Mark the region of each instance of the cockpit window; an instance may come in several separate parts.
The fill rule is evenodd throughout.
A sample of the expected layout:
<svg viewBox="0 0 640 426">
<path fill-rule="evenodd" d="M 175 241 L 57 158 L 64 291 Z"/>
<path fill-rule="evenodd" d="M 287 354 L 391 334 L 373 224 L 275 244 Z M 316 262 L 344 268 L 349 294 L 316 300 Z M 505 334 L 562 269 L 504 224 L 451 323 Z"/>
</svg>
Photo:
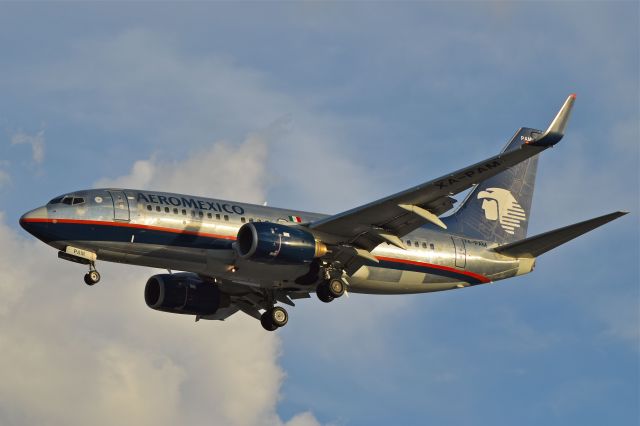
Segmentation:
<svg viewBox="0 0 640 426">
<path fill-rule="evenodd" d="M 48 202 L 49 205 L 57 204 L 76 205 L 82 204 L 85 202 L 85 198 L 81 197 L 75 197 L 67 195 L 68 196 L 65 196 L 57 197 Z"/>
<path fill-rule="evenodd" d="M 61 202 L 63 198 L 64 197 L 57 197 L 53 199 L 47 204 L 57 204 Z"/>
</svg>

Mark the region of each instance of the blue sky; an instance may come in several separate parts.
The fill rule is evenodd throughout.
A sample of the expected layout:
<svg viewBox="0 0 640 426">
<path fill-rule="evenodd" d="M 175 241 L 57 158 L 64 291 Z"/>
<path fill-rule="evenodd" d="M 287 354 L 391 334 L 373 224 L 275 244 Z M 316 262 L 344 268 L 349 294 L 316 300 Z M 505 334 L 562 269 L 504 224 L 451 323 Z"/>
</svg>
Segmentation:
<svg viewBox="0 0 640 426">
<path fill-rule="evenodd" d="M 0 356 L 0 374 L 15 378 L 0 385 L 0 424 L 28 424 L 47 419 L 55 424 L 79 424 L 97 418 L 111 425 L 125 412 L 142 424 L 165 424 L 184 417 L 193 424 L 391 424 L 634 424 L 639 416 L 639 173 L 639 10 L 637 2 L 489 3 L 99 3 L 69 3 L 0 4 L 0 233 L 5 243 L 0 263 L 7 277 L 0 286 L 0 347 L 13 349 Z M 78 267 L 55 260 L 55 252 L 32 240 L 16 226 L 19 214 L 69 190 L 109 184 L 155 188 L 334 213 L 422 182 L 496 153 L 519 126 L 545 128 L 569 92 L 579 94 L 566 139 L 542 155 L 529 233 L 537 233 L 619 209 L 632 213 L 539 259 L 534 274 L 497 284 L 438 294 L 389 297 L 355 295 L 328 305 L 309 299 L 291 311 L 291 323 L 275 335 L 265 335 L 253 319 L 235 317 L 223 324 L 197 323 L 148 310 L 140 294 L 151 269 L 105 265 L 101 286 L 85 289 Z M 83 410 L 71 410 L 84 397 Z"/>
</svg>

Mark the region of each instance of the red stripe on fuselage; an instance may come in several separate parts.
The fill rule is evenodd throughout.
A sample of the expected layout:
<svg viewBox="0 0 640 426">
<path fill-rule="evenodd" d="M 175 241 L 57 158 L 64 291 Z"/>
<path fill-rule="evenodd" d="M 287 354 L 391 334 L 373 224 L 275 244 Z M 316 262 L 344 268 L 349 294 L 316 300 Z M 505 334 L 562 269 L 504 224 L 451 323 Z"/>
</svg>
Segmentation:
<svg viewBox="0 0 640 426">
<path fill-rule="evenodd" d="M 21 220 L 26 223 L 78 224 L 102 226 L 121 227 L 125 228 L 142 229 L 179 234 L 184 234 L 235 241 L 237 237 L 217 234 L 214 234 L 163 227 L 122 222 L 97 221 L 91 220 L 67 219 L 30 218 Z M 375 256 L 378 260 L 399 263 L 441 270 L 455 273 L 473 278 L 483 283 L 488 283 L 492 281 L 484 276 L 471 272 L 440 265 L 410 260 L 379 256 Z"/>
<path fill-rule="evenodd" d="M 377 260 L 406 264 L 429 268 L 437 269 L 441 270 L 455 273 L 470 277 L 478 280 L 483 283 L 488 283 L 492 281 L 490 279 L 482 275 L 445 266 L 404 259 L 391 258 L 387 257 L 380 256 L 376 256 Z"/>
<path fill-rule="evenodd" d="M 90 220 L 64 219 L 55 219 L 33 218 L 29 219 L 24 219 L 23 222 L 30 223 L 50 223 L 94 225 L 99 226 L 104 226 L 119 227 L 150 230 L 179 234 L 183 234 L 222 239 L 235 241 L 237 237 L 233 236 L 205 233 L 197 231 L 191 231 L 172 228 L 121 222 L 96 221 Z"/>
</svg>

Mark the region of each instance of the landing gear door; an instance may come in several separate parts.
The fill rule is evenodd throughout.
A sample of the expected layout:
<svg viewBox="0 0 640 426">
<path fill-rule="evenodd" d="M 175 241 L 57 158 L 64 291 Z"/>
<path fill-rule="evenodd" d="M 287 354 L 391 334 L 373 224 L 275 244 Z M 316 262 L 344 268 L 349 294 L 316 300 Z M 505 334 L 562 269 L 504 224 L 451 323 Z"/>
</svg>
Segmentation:
<svg viewBox="0 0 640 426">
<path fill-rule="evenodd" d="M 452 237 L 455 249 L 455 266 L 459 268 L 466 268 L 466 249 L 464 241 L 460 238 Z"/>
<path fill-rule="evenodd" d="M 109 191 L 112 198 L 114 209 L 114 220 L 121 221 L 130 221 L 130 215 L 128 199 L 123 191 Z"/>
</svg>

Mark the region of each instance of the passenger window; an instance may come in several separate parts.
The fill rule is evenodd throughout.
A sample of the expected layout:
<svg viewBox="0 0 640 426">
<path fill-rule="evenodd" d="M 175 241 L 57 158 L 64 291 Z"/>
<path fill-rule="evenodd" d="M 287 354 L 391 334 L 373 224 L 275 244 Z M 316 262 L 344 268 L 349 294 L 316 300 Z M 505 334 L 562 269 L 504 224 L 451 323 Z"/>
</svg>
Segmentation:
<svg viewBox="0 0 640 426">
<path fill-rule="evenodd" d="M 408 246 L 411 246 L 411 242 L 412 241 L 408 240 L 406 242 Z"/>
<path fill-rule="evenodd" d="M 212 219 L 212 214 L 211 213 L 207 213 L 207 217 L 210 219 Z"/>
<path fill-rule="evenodd" d="M 249 222 L 254 222 L 254 219 L 253 218 L 249 218 Z"/>
<path fill-rule="evenodd" d="M 220 214 L 216 214 L 216 219 L 218 220 L 222 219 L 221 218 Z"/>
<path fill-rule="evenodd" d="M 426 249 L 427 247 L 427 245 L 424 241 L 422 244 L 422 248 Z"/>
<path fill-rule="evenodd" d="M 156 211 L 159 212 L 161 211 L 161 207 L 160 206 L 156 206 Z"/>
<path fill-rule="evenodd" d="M 176 208 L 174 208 L 173 211 L 174 214 L 179 214 L 179 210 Z"/>
<path fill-rule="evenodd" d="M 147 205 L 147 210 L 152 211 L 152 206 L 151 205 Z"/>
<path fill-rule="evenodd" d="M 171 210 L 167 207 L 164 208 L 165 213 L 169 213 L 170 211 Z"/>
<path fill-rule="evenodd" d="M 247 222 L 246 221 L 245 217 L 241 217 L 241 222 L 243 223 Z"/>
<path fill-rule="evenodd" d="M 417 249 L 419 247 L 419 243 L 420 242 L 416 241 L 415 240 L 414 245 Z"/>
<path fill-rule="evenodd" d="M 192 217 L 195 217 L 195 211 L 191 210 L 190 212 Z"/>
<path fill-rule="evenodd" d="M 203 218 L 204 214 L 201 210 L 200 212 L 199 210 L 198 215 L 200 218 Z"/>
<path fill-rule="evenodd" d="M 431 245 L 430 243 L 430 249 L 433 250 L 435 249 L 433 242 Z"/>
<path fill-rule="evenodd" d="M 228 215 L 224 215 L 224 219 L 225 221 L 229 221 L 229 216 Z"/>
<path fill-rule="evenodd" d="M 186 209 L 183 209 L 182 211 L 182 215 L 187 215 L 187 213 Z"/>
</svg>

